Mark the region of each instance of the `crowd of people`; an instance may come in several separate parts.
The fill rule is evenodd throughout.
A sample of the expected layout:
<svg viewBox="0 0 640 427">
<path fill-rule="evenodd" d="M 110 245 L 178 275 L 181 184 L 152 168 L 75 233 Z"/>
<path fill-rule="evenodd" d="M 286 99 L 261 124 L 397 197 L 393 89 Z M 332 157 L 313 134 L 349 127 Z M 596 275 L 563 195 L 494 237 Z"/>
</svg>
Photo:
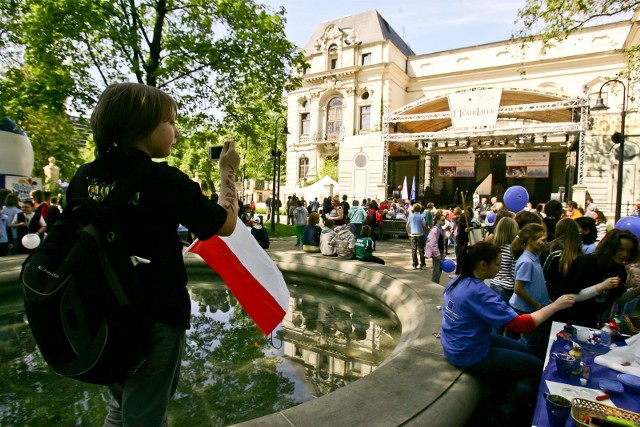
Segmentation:
<svg viewBox="0 0 640 427">
<path fill-rule="evenodd" d="M 490 416 L 495 425 L 530 425 L 539 380 L 542 370 L 552 321 L 556 320 L 599 329 L 616 315 L 635 311 L 640 293 L 639 238 L 632 231 L 614 228 L 607 230 L 606 219 L 589 198 L 586 210 L 571 200 L 565 204 L 552 200 L 536 208 L 528 207 L 517 213 L 511 212 L 497 200 L 490 204 L 483 215 L 481 211 L 460 216 L 468 230 L 478 226 L 468 219 L 473 214 L 476 222 L 484 220 L 485 240 L 474 244 L 461 244 L 457 252 L 457 272 L 445 288 L 441 340 L 445 356 L 452 364 L 492 385 Z"/>
<path fill-rule="evenodd" d="M 538 381 L 541 375 L 551 322 L 555 320 L 598 329 L 615 315 L 634 312 L 640 297 L 639 237 L 631 231 L 608 227 L 606 217 L 589 198 L 584 208 L 572 200 L 563 204 L 556 199 L 512 213 L 498 198 L 480 198 L 471 206 L 451 206 L 447 209 L 437 209 L 433 203 L 410 203 L 405 200 L 349 200 L 346 195 L 306 201 L 293 195 L 285 203 L 287 223 L 296 229 L 296 246 L 305 252 L 340 259 L 385 264 L 384 260 L 375 254 L 378 232 L 383 220 L 403 221 L 411 251 L 411 267 L 416 270 L 431 268 L 431 281 L 440 283 L 443 261 L 453 254 L 458 264 L 443 292 L 441 342 L 445 357 L 455 366 L 490 383 L 500 380 L 500 387 L 494 388 L 495 410 L 491 415 L 500 425 L 525 425 L 530 422 Z M 22 244 L 22 238 L 29 232 L 43 237 L 61 215 L 61 208 L 50 192 L 33 191 L 29 199 L 21 200 L 7 189 L 0 192 L 0 256 L 30 252 Z M 268 249 L 271 243 L 261 217 L 253 214 L 255 206 L 239 204 L 238 214 L 262 248 Z M 268 200 L 267 221 L 274 221 L 273 201 Z M 640 216 L 640 205 L 633 214 Z"/>
<path fill-rule="evenodd" d="M 321 205 L 317 198 L 307 204 L 304 198 L 298 198 L 294 195 L 288 197 L 285 207 L 287 215 L 287 224 L 294 226 L 296 234 L 296 247 L 301 247 L 304 252 L 313 253 L 319 253 L 325 256 L 343 259 L 354 259 L 366 262 L 385 264 L 384 260 L 374 254 L 376 243 L 377 230 L 382 222 L 382 215 L 389 215 L 403 212 L 404 208 L 394 205 L 387 204 L 383 212 L 376 201 L 370 199 L 354 200 L 349 204 L 347 195 L 324 198 Z M 420 247 L 420 255 L 424 264 L 424 238 Z M 268 200 L 268 217 L 273 218 L 273 213 L 270 208 L 272 201 Z M 252 221 L 248 216 L 245 222 L 248 226 L 252 226 Z"/>
<path fill-rule="evenodd" d="M 386 201 L 368 200 L 347 202 L 347 197 L 335 196 L 312 209 L 305 210 L 298 199 L 292 222 L 297 229 L 297 244 L 306 252 L 314 252 L 333 257 L 385 263 L 374 255 L 376 231 L 384 219 L 404 222 L 411 251 L 411 266 L 418 271 L 431 266 L 431 281 L 440 283 L 442 261 L 454 254 L 458 264 L 443 292 L 441 341 L 445 356 L 452 364 L 490 384 L 500 384 L 490 389 L 495 403 L 490 418 L 500 425 L 530 425 L 538 383 L 542 370 L 551 324 L 554 319 L 598 329 L 614 315 L 633 312 L 640 297 L 640 274 L 638 238 L 633 232 L 609 227 L 605 216 L 589 198 L 585 209 L 573 201 L 563 202 L 552 200 L 534 207 L 530 204 L 520 212 L 512 212 L 496 198 L 481 198 L 472 206 L 453 206 L 448 209 L 436 209 L 432 203 L 423 204 L 391 199 Z"/>
<path fill-rule="evenodd" d="M 46 232 L 56 223 L 60 216 L 62 208 L 58 204 L 58 197 L 54 197 L 50 191 L 32 190 L 29 197 L 22 200 L 14 193 L 7 189 L 0 189 L 0 256 L 31 253 L 32 249 L 23 246 L 23 238 L 28 234 L 35 234 L 41 239 L 45 237 Z"/>
</svg>

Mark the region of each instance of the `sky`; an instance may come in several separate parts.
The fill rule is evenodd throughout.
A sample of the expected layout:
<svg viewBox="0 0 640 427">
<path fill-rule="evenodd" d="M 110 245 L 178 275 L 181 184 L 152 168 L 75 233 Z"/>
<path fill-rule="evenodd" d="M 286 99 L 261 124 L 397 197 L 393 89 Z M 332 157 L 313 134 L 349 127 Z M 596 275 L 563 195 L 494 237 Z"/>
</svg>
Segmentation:
<svg viewBox="0 0 640 427">
<path fill-rule="evenodd" d="M 286 34 L 288 39 L 302 48 L 308 41 L 316 27 L 324 21 L 331 21 L 347 15 L 355 15 L 373 9 L 377 10 L 418 55 L 508 40 L 513 32 L 518 9 L 524 7 L 526 0 L 337 0 L 257 0 L 257 2 L 265 4 L 276 9 L 280 6 L 284 6 L 287 12 Z"/>
</svg>

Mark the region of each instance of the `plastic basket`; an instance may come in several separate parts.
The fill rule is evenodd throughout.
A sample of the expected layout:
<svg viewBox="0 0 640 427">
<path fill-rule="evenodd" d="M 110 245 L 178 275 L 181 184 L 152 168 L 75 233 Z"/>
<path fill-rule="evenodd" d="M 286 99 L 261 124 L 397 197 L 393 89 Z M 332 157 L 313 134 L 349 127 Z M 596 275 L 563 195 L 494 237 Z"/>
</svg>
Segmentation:
<svg viewBox="0 0 640 427">
<path fill-rule="evenodd" d="M 626 420 L 631 421 L 636 423 L 640 422 L 640 414 L 622 409 L 609 406 L 589 400 L 578 398 L 573 398 L 572 403 L 571 416 L 578 426 L 588 427 L 590 425 L 582 421 L 584 416 L 604 418 L 610 415 Z"/>
</svg>

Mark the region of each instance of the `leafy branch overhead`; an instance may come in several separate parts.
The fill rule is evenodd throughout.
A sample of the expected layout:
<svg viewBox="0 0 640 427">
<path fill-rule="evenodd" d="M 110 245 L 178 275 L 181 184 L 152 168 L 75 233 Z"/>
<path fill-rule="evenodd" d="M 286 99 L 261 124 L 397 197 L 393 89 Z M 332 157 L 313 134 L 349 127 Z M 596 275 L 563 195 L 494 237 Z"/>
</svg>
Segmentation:
<svg viewBox="0 0 640 427">
<path fill-rule="evenodd" d="M 204 150 L 204 145 L 215 142 L 210 139 L 196 138 L 190 142 L 189 134 L 221 123 L 217 134 L 255 141 L 254 148 L 267 153 L 270 140 L 257 140 L 258 135 L 268 135 L 271 118 L 282 111 L 282 97 L 284 92 L 299 86 L 304 63 L 304 54 L 284 36 L 285 9 L 274 11 L 251 0 L 0 0 L 0 85 L 7 74 L 5 70 L 15 68 L 28 70 L 47 91 L 56 93 L 50 98 L 77 112 L 90 111 L 103 89 L 109 84 L 122 81 L 134 81 L 161 88 L 174 96 L 179 103 L 180 115 L 188 125 L 181 143 L 194 144 L 193 151 Z M 18 93 L 24 88 L 15 88 Z"/>
<path fill-rule="evenodd" d="M 527 0 L 525 6 L 518 10 L 518 17 L 516 21 L 516 29 L 512 35 L 516 38 L 522 38 L 526 42 L 541 40 L 543 51 L 552 46 L 554 41 L 562 40 L 572 33 L 588 25 L 598 23 L 599 20 L 619 16 L 621 20 L 626 16 L 630 16 L 640 4 L 640 1 L 615 0 Z"/>
<path fill-rule="evenodd" d="M 287 86 L 299 84 L 292 71 L 300 71 L 303 64 L 302 54 L 284 37 L 284 10 L 274 13 L 250 0 L 148 0 L 140 1 L 118 0 L 71 0 L 67 1 L 41 0 L 35 2 L 48 7 L 31 7 L 25 18 L 32 30 L 25 33 L 25 42 L 36 55 L 55 51 L 59 58 L 66 58 L 73 77 L 85 88 L 103 87 L 110 83 L 125 80 L 133 80 L 166 90 L 175 95 L 188 112 L 218 109 L 226 112 L 227 106 L 244 102 L 248 96 L 242 88 L 249 86 L 257 93 L 253 94 L 274 104 L 278 103 Z M 35 25 L 39 23 L 51 22 L 55 15 L 63 15 L 62 25 Z"/>
<path fill-rule="evenodd" d="M 518 17 L 516 21 L 516 28 L 512 37 L 520 40 L 522 49 L 532 42 L 539 42 L 542 55 L 557 41 L 562 41 L 572 34 L 587 26 L 618 20 L 619 21 L 635 17 L 640 1 L 618 0 L 527 0 L 525 6 L 518 10 Z M 624 50 L 627 57 L 627 67 L 614 76 L 604 76 L 608 78 L 622 78 L 628 81 L 632 101 L 635 99 L 635 87 L 640 79 L 640 45 L 627 45 Z"/>
</svg>

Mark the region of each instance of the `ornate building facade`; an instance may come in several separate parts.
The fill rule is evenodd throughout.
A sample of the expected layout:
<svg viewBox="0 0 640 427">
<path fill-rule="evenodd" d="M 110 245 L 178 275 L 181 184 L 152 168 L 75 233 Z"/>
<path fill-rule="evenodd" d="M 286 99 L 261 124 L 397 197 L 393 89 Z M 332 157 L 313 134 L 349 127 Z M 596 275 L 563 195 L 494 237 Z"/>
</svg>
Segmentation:
<svg viewBox="0 0 640 427">
<path fill-rule="evenodd" d="M 602 85 L 626 68 L 625 48 L 639 43 L 637 14 L 631 20 L 587 28 L 542 53 L 539 45 L 505 41 L 434 53 L 416 54 L 401 38 L 375 10 L 318 25 L 304 49 L 309 66 L 305 71 L 302 87 L 287 94 L 288 124 L 286 184 L 280 195 L 303 194 L 307 182 L 318 178 L 325 159 L 338 159 L 338 191 L 351 199 L 386 198 L 407 178 L 417 199 L 445 205 L 457 202 L 477 189 L 482 195 L 500 195 L 513 184 L 527 187 L 532 203 L 543 202 L 553 197 L 566 197 L 582 202 L 588 193 L 606 214 L 613 211 L 617 178 L 616 146 L 609 137 L 620 128 L 621 106 L 633 97 L 616 84 Z M 635 110 L 628 106 L 624 171 L 623 209 L 640 199 L 640 153 L 638 119 Z M 611 109 L 604 113 L 589 110 L 602 88 L 602 97 Z M 329 195 L 330 187 L 321 194 L 306 194 L 307 200 Z"/>
</svg>

